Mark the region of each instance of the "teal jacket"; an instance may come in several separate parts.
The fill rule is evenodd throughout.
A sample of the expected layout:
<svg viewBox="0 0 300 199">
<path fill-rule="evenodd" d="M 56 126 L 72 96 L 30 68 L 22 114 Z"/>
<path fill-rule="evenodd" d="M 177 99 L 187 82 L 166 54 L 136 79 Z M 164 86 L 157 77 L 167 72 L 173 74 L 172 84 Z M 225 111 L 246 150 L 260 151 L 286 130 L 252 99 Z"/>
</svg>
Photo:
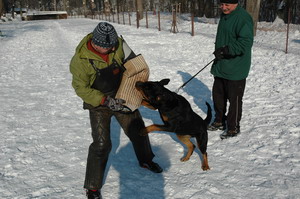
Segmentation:
<svg viewBox="0 0 300 199">
<path fill-rule="evenodd" d="M 219 77 L 230 80 L 240 80 L 244 79 L 248 76 L 250 68 L 251 62 L 251 54 L 253 42 L 253 22 L 252 18 L 243 8 L 238 5 L 236 9 L 228 15 L 222 14 L 218 26 L 215 45 L 215 49 L 225 46 L 228 46 L 230 56 L 224 59 L 219 60 L 214 62 L 211 69 L 211 72 L 215 77 Z"/>
</svg>

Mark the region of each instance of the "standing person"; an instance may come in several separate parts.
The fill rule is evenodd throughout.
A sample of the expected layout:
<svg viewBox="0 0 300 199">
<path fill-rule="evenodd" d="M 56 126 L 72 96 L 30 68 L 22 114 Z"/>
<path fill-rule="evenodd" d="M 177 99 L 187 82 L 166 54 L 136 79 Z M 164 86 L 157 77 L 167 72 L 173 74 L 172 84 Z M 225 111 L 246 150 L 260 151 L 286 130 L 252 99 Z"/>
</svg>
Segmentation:
<svg viewBox="0 0 300 199">
<path fill-rule="evenodd" d="M 162 168 L 156 163 L 152 161 L 154 157 L 150 144 L 148 136 L 140 136 L 138 132 L 144 127 L 144 123 L 138 110 L 130 113 L 122 113 L 124 100 L 114 98 L 119 87 L 124 69 L 123 65 L 128 58 L 124 56 L 127 49 L 124 46 L 124 40 L 118 36 L 114 28 L 111 24 L 104 22 L 100 22 L 96 27 L 93 32 L 85 36 L 77 46 L 75 54 L 72 59 L 70 65 L 70 71 L 72 74 L 72 85 L 76 93 L 84 102 L 83 108 L 89 110 L 89 114 L 93 141 L 90 146 L 87 161 L 86 173 L 84 187 L 87 191 L 88 198 L 102 198 L 101 193 L 101 189 L 103 185 L 103 178 L 110 151 L 112 146 L 110 135 L 110 125 L 112 116 L 114 116 L 132 143 L 137 158 L 140 166 L 148 169 L 153 172 L 158 173 L 162 172 Z"/>
<path fill-rule="evenodd" d="M 214 55 L 216 56 L 210 72 L 214 75 L 214 82 L 212 90 L 213 102 L 214 102 L 215 116 L 214 122 L 207 129 L 212 131 L 216 130 L 225 130 L 220 136 L 222 140 L 230 137 L 234 137 L 240 133 L 240 122 L 242 115 L 242 100 L 244 93 L 247 77 L 250 69 L 251 61 L 251 52 L 253 41 L 253 21 L 251 16 L 238 4 L 238 0 L 220 0 L 220 7 L 222 11 L 221 17 L 218 26 L 216 38 Z M 226 116 L 227 104 L 227 99 L 229 102 L 229 108 Z"/>
</svg>

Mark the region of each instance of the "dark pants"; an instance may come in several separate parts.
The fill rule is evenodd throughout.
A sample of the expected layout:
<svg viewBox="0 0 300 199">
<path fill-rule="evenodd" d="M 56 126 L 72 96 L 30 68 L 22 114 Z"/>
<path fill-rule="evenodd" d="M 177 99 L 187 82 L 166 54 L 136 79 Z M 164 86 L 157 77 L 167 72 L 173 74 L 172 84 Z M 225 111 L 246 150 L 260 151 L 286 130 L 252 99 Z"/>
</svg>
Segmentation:
<svg viewBox="0 0 300 199">
<path fill-rule="evenodd" d="M 228 130 L 234 130 L 240 126 L 240 122 L 242 115 L 242 100 L 244 93 L 246 81 L 246 79 L 240 80 L 229 80 L 217 77 L 215 77 L 215 78 L 212 91 L 214 104 L 215 114 L 215 120 L 213 121 L 225 124 L 225 123 L 227 119 L 227 126 Z M 229 102 L 229 107 L 228 112 L 226 117 L 227 103 L 227 99 Z"/>
<path fill-rule="evenodd" d="M 127 114 L 112 111 L 105 107 L 101 107 L 96 109 L 90 110 L 90 119 L 92 131 L 93 143 L 91 143 L 87 160 L 86 176 L 85 181 L 84 188 L 89 189 L 101 189 L 103 183 L 103 179 L 107 162 L 112 146 L 110 135 L 110 129 L 111 117 L 115 116 L 125 133 L 131 141 L 137 158 L 140 163 L 152 161 L 154 155 L 151 148 L 148 136 L 139 136 L 140 129 L 144 127 L 144 123 L 140 114 L 138 110 L 133 113 Z"/>
</svg>

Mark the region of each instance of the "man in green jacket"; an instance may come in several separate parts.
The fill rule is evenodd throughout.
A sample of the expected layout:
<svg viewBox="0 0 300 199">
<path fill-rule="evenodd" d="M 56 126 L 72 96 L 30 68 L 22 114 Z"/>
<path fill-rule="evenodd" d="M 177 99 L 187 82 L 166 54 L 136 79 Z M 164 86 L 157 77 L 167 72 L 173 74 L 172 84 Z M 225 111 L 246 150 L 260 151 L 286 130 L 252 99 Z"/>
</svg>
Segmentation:
<svg viewBox="0 0 300 199">
<path fill-rule="evenodd" d="M 216 56 L 210 72 L 214 75 L 214 82 L 212 91 L 215 113 L 215 118 L 213 123 L 208 128 L 208 130 L 226 130 L 220 135 L 221 139 L 225 139 L 229 137 L 234 137 L 240 133 L 240 122 L 242 115 L 242 100 L 244 93 L 246 83 L 246 79 L 249 73 L 251 62 L 251 52 L 253 41 L 253 22 L 252 18 L 242 7 L 238 5 L 238 0 L 220 0 L 220 7 L 222 12 L 217 31 L 214 55 Z M 227 99 L 229 102 L 229 108 L 226 116 L 227 106 Z"/>
<path fill-rule="evenodd" d="M 132 143 L 137 158 L 141 167 L 146 168 L 153 172 L 158 173 L 162 172 L 162 168 L 156 163 L 152 161 L 154 157 L 149 140 L 149 136 L 139 136 L 140 130 L 145 127 L 143 120 L 138 110 L 130 113 L 122 113 L 124 100 L 114 98 L 120 85 L 124 68 L 123 64 L 131 58 L 134 58 L 134 52 L 127 53 L 129 48 L 124 47 L 128 47 L 122 38 L 118 37 L 117 33 L 111 24 L 104 22 L 100 22 L 96 27 L 93 32 L 84 37 L 77 47 L 75 54 L 72 59 L 70 65 L 70 71 L 72 74 L 72 85 L 76 93 L 84 102 L 83 108 L 89 110 L 90 121 L 91 125 L 93 141 L 90 146 L 87 161 L 86 174 L 84 186 L 87 191 L 88 198 L 102 198 L 101 191 L 106 166 L 112 146 L 110 135 L 110 130 L 111 116 L 115 117 Z"/>
</svg>

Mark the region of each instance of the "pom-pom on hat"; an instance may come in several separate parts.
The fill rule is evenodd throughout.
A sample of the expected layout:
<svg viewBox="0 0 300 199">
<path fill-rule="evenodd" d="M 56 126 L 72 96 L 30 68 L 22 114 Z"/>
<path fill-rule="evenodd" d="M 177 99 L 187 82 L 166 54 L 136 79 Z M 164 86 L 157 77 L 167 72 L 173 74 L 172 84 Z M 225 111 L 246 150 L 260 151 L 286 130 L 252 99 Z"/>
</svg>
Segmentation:
<svg viewBox="0 0 300 199">
<path fill-rule="evenodd" d="M 92 42 L 97 46 L 99 46 L 103 48 L 111 48 L 116 46 L 118 42 L 118 37 L 117 33 L 115 29 L 111 24 L 104 22 L 100 22 L 96 27 L 93 32 Z"/>
<path fill-rule="evenodd" d="M 239 3 L 238 2 L 238 0 L 220 0 L 220 3 L 235 4 Z"/>
</svg>

